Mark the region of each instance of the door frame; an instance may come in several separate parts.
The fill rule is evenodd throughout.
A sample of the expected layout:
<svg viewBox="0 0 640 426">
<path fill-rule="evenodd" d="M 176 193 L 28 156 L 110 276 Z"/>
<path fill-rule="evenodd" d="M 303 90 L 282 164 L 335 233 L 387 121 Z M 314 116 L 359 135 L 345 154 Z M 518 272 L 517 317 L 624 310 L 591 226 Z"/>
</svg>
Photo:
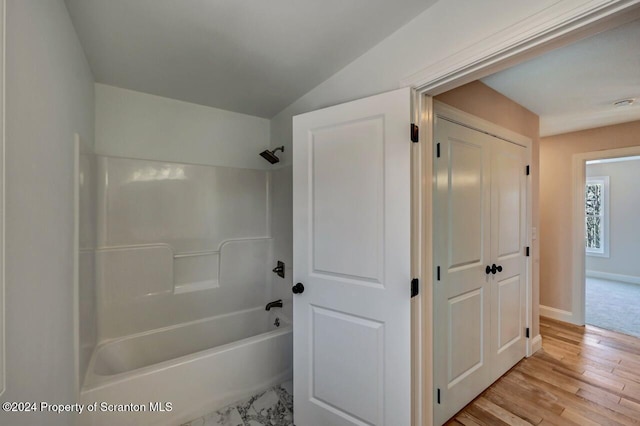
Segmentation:
<svg viewBox="0 0 640 426">
<path fill-rule="evenodd" d="M 591 160 L 635 156 L 640 156 L 640 146 L 613 149 L 574 154 L 572 158 L 572 226 L 573 245 L 572 252 L 572 312 L 565 312 L 558 315 L 559 319 L 581 326 L 585 325 L 585 313 L 586 273 L 585 268 L 586 262 L 585 239 L 585 203 L 586 162 Z"/>
<path fill-rule="evenodd" d="M 433 247 L 432 243 L 433 151 L 433 101 L 432 97 L 576 41 L 640 18 L 640 0 L 563 0 L 555 3 L 537 14 L 531 15 L 512 26 L 497 32 L 486 38 L 402 79 L 399 83 L 399 87 L 411 86 L 415 91 L 412 113 L 413 123 L 420 123 L 419 142 L 413 149 L 412 221 L 414 240 L 412 244 L 412 272 L 421 282 L 420 294 L 412 302 L 412 362 L 413 392 L 412 425 L 430 425 L 433 421 L 433 336 L 431 331 L 433 311 Z M 529 287 L 539 287 L 539 272 Z M 533 337 L 533 345 L 541 345 L 538 335 Z M 540 302 L 532 297 L 529 304 L 532 312 L 533 305 Z"/>
</svg>

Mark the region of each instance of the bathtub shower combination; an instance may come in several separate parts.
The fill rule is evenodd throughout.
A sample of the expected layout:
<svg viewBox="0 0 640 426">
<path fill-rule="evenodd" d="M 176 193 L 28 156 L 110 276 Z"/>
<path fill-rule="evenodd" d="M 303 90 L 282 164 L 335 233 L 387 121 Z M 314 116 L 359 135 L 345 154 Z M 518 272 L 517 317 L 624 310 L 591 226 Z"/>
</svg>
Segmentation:
<svg viewBox="0 0 640 426">
<path fill-rule="evenodd" d="M 82 156 L 80 164 L 81 232 L 80 271 L 80 316 L 85 319 L 94 311 L 94 320 L 81 320 L 80 343 L 81 402 L 85 404 L 102 403 L 127 405 L 171 402 L 171 411 L 149 411 L 83 413 L 83 425 L 175 425 L 287 380 L 292 377 L 292 340 L 290 278 L 285 276 L 286 266 L 273 256 L 278 243 L 271 233 L 273 226 L 280 226 L 273 205 L 273 187 L 290 185 L 290 168 L 272 171 L 182 164 L 99 156 Z"/>
</svg>

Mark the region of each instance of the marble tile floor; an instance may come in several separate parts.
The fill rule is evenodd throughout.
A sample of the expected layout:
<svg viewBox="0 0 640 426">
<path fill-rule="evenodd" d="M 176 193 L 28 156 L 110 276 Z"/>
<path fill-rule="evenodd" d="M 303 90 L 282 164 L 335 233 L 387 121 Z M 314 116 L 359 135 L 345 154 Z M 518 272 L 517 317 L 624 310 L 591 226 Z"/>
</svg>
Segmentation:
<svg viewBox="0 0 640 426">
<path fill-rule="evenodd" d="M 183 424 L 180 426 L 293 426 L 293 386 L 292 381 L 288 381 L 260 393 L 249 398 L 230 405 L 212 413 L 207 414 Z"/>
</svg>

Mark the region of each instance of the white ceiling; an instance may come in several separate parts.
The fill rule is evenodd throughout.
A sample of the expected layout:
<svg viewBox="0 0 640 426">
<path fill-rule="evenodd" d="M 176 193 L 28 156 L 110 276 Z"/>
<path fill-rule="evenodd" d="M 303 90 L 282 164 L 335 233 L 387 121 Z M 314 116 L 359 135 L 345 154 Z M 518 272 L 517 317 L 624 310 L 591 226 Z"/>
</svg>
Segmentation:
<svg viewBox="0 0 640 426">
<path fill-rule="evenodd" d="M 435 0 L 139 0 L 66 0 L 69 11 L 97 82 L 248 114 L 269 118 L 358 57 L 437 1 Z"/>
<path fill-rule="evenodd" d="M 546 136 L 631 121 L 640 120 L 640 21 L 636 21 L 577 42 L 483 79 L 484 83 L 540 116 L 541 135 Z M 636 103 L 628 107 L 614 107 L 613 102 L 630 97 L 637 98 Z"/>
</svg>

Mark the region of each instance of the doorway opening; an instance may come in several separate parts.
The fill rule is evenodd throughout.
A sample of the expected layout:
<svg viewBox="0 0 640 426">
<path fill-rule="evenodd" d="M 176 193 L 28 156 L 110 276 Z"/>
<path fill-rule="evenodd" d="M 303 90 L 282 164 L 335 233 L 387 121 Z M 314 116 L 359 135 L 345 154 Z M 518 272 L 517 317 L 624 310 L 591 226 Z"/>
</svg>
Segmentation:
<svg viewBox="0 0 640 426">
<path fill-rule="evenodd" d="M 466 84 L 435 96 L 436 107 L 431 112 L 436 123 L 438 101 L 503 125 L 524 134 L 532 133 L 535 147 L 531 170 L 533 186 L 539 183 L 546 189 L 534 202 L 545 215 L 531 221 L 525 252 L 532 257 L 532 268 L 540 289 L 540 314 L 553 319 L 584 325 L 585 297 L 585 161 L 607 157 L 623 157 L 640 153 L 599 151 L 609 148 L 625 151 L 624 147 L 637 145 L 632 128 L 640 125 L 637 104 L 619 105 L 617 99 L 630 97 L 630 87 L 635 87 L 635 78 L 627 85 L 621 83 L 629 79 L 625 72 L 613 73 L 610 69 L 612 63 L 623 63 L 630 50 L 628 41 L 640 30 L 640 21 L 635 20 L 606 32 L 505 71 Z M 434 411 L 442 410 L 442 406 L 455 397 L 442 390 L 443 380 L 434 379 Z M 533 338 L 538 337 L 538 295 L 533 295 L 532 318 Z M 434 157 L 446 156 L 446 147 L 442 137 L 434 136 Z M 449 373 L 452 378 L 445 386 L 447 391 L 466 377 Z M 578 182 L 572 173 L 577 163 L 582 169 L 582 180 Z M 439 344 L 434 330 L 434 359 L 441 355 L 437 350 L 445 345 Z M 581 258 L 581 280 L 574 267 L 578 253 Z M 576 282 L 582 286 L 582 297 L 575 290 Z M 437 269 L 436 281 L 442 281 L 442 271 Z M 434 222 L 434 235 L 443 227 Z M 450 298 L 450 304 L 461 302 L 461 298 Z M 597 156 L 585 155 L 587 151 L 599 152 Z M 618 133 L 618 137 L 607 136 L 609 131 Z M 578 204 L 572 193 L 581 195 Z M 597 90 L 584 91 L 588 87 L 597 87 Z M 581 156 L 581 162 L 576 163 L 576 155 Z M 593 60 L 601 54 L 604 60 Z M 609 56 L 619 55 L 622 61 Z M 434 259 L 434 268 L 441 264 Z M 478 365 L 470 362 L 469 367 L 474 368 Z M 440 422 L 447 415 L 435 419 Z M 625 313 L 624 308 L 618 308 L 619 312 Z M 477 324 L 468 320 L 465 324 Z"/>
<path fill-rule="evenodd" d="M 637 222 L 637 213 L 640 206 L 640 189 L 636 184 L 640 179 L 640 155 L 627 157 L 607 158 L 586 161 L 585 198 L 585 323 L 593 326 L 634 336 L 640 338 L 640 264 L 636 259 L 640 243 L 640 228 Z"/>
</svg>

